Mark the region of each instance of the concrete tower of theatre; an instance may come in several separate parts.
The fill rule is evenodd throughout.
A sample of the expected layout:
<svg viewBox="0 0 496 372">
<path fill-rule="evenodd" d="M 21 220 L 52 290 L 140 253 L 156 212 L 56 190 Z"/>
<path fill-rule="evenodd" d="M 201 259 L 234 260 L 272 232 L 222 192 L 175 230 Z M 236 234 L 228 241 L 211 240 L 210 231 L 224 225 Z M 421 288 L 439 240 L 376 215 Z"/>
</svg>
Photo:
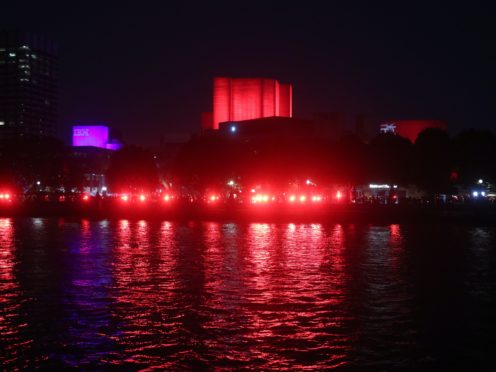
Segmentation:
<svg viewBox="0 0 496 372">
<path fill-rule="evenodd" d="M 219 124 L 223 122 L 247 120 L 270 117 L 292 117 L 292 86 L 289 84 L 284 84 L 274 79 L 268 78 L 243 78 L 215 77 L 213 83 L 213 112 L 210 114 L 204 114 L 202 118 L 202 129 L 219 129 Z"/>
</svg>

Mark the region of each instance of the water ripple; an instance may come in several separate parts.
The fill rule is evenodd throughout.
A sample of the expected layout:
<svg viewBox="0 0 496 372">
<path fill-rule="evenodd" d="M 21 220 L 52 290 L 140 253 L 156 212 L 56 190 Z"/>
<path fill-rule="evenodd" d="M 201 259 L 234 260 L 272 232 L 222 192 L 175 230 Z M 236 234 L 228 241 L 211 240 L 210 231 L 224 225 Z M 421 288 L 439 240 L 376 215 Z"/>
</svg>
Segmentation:
<svg viewBox="0 0 496 372">
<path fill-rule="evenodd" d="M 0 363 L 4 369 L 79 367 L 98 369 L 115 367 L 173 369 L 234 368 L 280 369 L 326 369 L 340 367 L 376 369 L 462 367 L 486 367 L 492 359 L 490 347 L 496 333 L 492 312 L 495 308 L 493 289 L 496 283 L 495 228 L 409 225 L 370 226 L 354 225 L 186 222 L 131 220 L 102 221 L 50 219 L 0 219 Z M 453 351 L 457 352 L 457 362 L 451 358 Z"/>
</svg>

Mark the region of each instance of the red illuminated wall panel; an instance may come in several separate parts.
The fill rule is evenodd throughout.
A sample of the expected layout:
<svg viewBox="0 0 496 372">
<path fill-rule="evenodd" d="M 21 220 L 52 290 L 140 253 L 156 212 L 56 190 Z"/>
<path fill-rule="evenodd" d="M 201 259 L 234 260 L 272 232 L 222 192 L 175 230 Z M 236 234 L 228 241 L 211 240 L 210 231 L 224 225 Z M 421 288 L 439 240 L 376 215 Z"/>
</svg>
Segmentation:
<svg viewBox="0 0 496 372">
<path fill-rule="evenodd" d="M 214 78 L 213 99 L 213 116 L 212 129 L 219 129 L 219 123 L 222 122 L 229 121 L 230 119 L 231 90 L 231 78 Z"/>
<path fill-rule="evenodd" d="M 290 84 L 280 84 L 276 79 L 254 78 L 232 78 L 220 77 L 214 79 L 213 106 L 213 116 L 212 129 L 218 129 L 220 122 L 248 120 L 266 117 L 279 116 L 292 117 L 292 88 Z"/>
<path fill-rule="evenodd" d="M 415 142 L 419 134 L 424 130 L 430 128 L 436 128 L 440 129 L 447 130 L 447 123 L 443 121 L 437 120 L 406 120 L 402 121 L 396 121 L 396 134 L 409 139 L 413 142 Z"/>
<path fill-rule="evenodd" d="M 266 117 L 277 116 L 276 111 L 276 90 L 278 89 L 279 83 L 272 79 L 262 79 L 262 117 Z"/>
<path fill-rule="evenodd" d="M 262 79 L 231 79 L 231 115 L 230 120 L 232 121 L 245 120 L 262 117 Z"/>
<path fill-rule="evenodd" d="M 395 133 L 395 134 L 409 139 L 412 143 L 415 142 L 419 134 L 424 130 L 430 128 L 436 128 L 444 130 L 447 130 L 447 122 L 440 120 L 399 120 L 381 124 L 381 131 L 389 131 Z"/>
<path fill-rule="evenodd" d="M 292 86 L 289 84 L 280 84 L 279 89 L 279 116 L 288 117 L 292 117 Z"/>
</svg>

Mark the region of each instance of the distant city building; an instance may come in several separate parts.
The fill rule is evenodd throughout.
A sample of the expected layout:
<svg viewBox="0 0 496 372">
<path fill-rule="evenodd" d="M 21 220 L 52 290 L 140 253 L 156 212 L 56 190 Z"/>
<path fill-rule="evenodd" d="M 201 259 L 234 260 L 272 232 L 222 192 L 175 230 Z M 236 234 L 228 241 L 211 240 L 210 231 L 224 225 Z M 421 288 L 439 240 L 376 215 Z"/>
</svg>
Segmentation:
<svg viewBox="0 0 496 372">
<path fill-rule="evenodd" d="M 430 128 L 435 128 L 445 130 L 447 130 L 448 126 L 446 122 L 441 120 L 400 120 L 396 121 L 391 121 L 385 122 L 380 124 L 380 133 L 392 133 L 408 139 L 412 142 L 415 142 L 419 134 L 424 130 Z"/>
<path fill-rule="evenodd" d="M 83 186 L 83 191 L 92 195 L 101 194 L 105 194 L 107 190 L 107 183 L 105 174 L 110 163 L 112 152 L 109 150 L 103 148 L 92 146 L 83 146 L 79 147 L 72 147 L 71 156 L 77 163 L 84 177 Z"/>
<path fill-rule="evenodd" d="M 46 39 L 30 33 L 0 31 L 0 138 L 10 138 L 18 136 L 57 136 L 58 72 L 58 60 L 56 48 L 53 42 Z"/>
<path fill-rule="evenodd" d="M 114 138 L 110 140 L 109 131 L 109 127 L 102 125 L 82 125 L 78 126 L 73 126 L 72 139 L 72 147 L 95 147 L 108 150 L 118 150 L 122 147 L 122 143 Z"/>
<path fill-rule="evenodd" d="M 270 117 L 292 117 L 292 86 L 289 84 L 283 84 L 274 79 L 266 78 L 243 78 L 215 77 L 213 84 L 213 112 L 211 116 L 207 113 L 202 114 L 202 129 L 211 129 L 218 130 L 221 122 L 239 121 Z"/>
<path fill-rule="evenodd" d="M 118 150 L 122 148 L 122 144 L 118 139 L 112 138 L 111 131 L 109 127 L 105 125 L 78 125 L 72 127 L 72 156 L 78 163 L 82 170 L 85 179 L 84 184 L 84 191 L 92 195 L 101 194 L 106 194 L 107 190 L 107 186 L 105 174 L 108 168 L 113 151 Z"/>
</svg>

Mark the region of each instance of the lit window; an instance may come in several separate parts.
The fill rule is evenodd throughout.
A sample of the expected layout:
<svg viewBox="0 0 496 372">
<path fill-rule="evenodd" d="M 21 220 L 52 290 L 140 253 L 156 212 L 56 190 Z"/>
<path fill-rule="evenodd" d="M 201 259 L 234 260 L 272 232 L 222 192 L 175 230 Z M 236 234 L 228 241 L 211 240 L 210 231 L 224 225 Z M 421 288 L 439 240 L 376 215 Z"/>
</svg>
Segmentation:
<svg viewBox="0 0 496 372">
<path fill-rule="evenodd" d="M 4 126 L 5 124 L 5 122 L 4 121 L 0 121 L 0 126 Z"/>
<path fill-rule="evenodd" d="M 14 53 L 9 53 L 9 57 L 14 57 L 17 55 Z"/>
</svg>

